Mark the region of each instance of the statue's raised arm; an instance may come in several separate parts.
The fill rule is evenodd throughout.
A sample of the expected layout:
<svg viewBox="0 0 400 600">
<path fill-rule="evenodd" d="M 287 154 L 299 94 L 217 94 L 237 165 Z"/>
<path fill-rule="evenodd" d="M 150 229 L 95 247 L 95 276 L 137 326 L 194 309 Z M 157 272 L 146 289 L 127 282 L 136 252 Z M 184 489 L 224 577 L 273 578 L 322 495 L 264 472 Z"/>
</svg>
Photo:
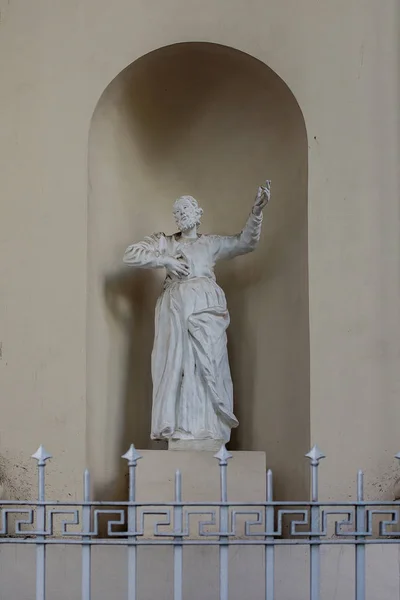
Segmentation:
<svg viewBox="0 0 400 600">
<path fill-rule="evenodd" d="M 260 239 L 263 216 L 263 210 L 270 200 L 270 187 L 271 183 L 268 179 L 264 185 L 259 187 L 254 202 L 252 210 L 242 231 L 238 234 L 230 236 L 213 236 L 213 255 L 215 262 L 219 260 L 228 259 L 254 251 Z"/>
<path fill-rule="evenodd" d="M 214 270 L 215 262 L 220 259 L 231 258 L 254 250 L 260 238 L 263 210 L 270 198 L 270 181 L 259 188 L 251 213 L 242 232 L 232 236 L 204 235 L 198 233 L 202 212 L 193 196 L 183 196 L 174 203 L 173 214 L 179 231 L 172 235 L 154 234 L 128 247 L 122 260 L 129 266 L 152 269 L 166 268 L 166 275 L 163 292 L 157 302 L 155 320 L 155 337 L 152 356 L 153 399 L 151 439 L 167 439 L 170 448 L 201 449 L 213 450 L 229 441 L 231 428 L 236 427 L 238 422 L 233 412 L 233 391 L 228 359 L 226 331 L 229 324 L 229 315 L 223 290 L 217 285 Z"/>
</svg>

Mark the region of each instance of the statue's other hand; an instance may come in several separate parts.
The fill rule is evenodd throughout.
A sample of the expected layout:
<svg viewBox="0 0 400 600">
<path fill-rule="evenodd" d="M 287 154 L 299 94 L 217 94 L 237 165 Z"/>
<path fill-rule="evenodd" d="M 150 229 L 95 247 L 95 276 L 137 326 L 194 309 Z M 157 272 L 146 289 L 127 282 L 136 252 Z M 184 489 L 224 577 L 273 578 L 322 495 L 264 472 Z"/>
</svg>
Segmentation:
<svg viewBox="0 0 400 600">
<path fill-rule="evenodd" d="M 189 266 L 184 260 L 179 260 L 174 257 L 166 255 L 162 258 L 163 265 L 168 271 L 178 277 L 183 277 L 188 276 L 190 271 Z"/>
</svg>

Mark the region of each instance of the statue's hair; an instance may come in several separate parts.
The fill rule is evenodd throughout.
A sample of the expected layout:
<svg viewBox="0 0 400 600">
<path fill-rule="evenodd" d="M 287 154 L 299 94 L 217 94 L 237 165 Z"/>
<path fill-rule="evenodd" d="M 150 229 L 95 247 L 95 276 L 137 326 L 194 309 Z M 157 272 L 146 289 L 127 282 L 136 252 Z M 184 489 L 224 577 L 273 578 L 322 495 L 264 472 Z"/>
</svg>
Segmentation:
<svg viewBox="0 0 400 600">
<path fill-rule="evenodd" d="M 180 197 L 175 201 L 173 206 L 173 210 L 175 210 L 175 207 L 185 200 L 190 202 L 195 209 L 196 211 L 196 215 L 197 219 L 196 221 L 196 225 L 199 226 L 201 222 L 201 218 L 203 214 L 203 210 L 198 204 L 197 200 L 193 197 L 189 195 L 184 195 Z"/>
</svg>

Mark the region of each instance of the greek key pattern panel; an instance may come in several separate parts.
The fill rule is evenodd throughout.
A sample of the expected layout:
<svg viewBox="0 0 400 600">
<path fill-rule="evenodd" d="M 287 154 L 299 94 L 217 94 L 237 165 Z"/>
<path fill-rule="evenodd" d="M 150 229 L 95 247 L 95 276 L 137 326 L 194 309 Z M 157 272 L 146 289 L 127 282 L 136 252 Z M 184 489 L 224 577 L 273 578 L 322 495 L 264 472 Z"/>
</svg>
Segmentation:
<svg viewBox="0 0 400 600">
<path fill-rule="evenodd" d="M 56 507 L 45 505 L 21 506 L 17 504 L 0 508 L 0 536 L 31 537 L 38 536 L 64 538 L 96 538 L 100 536 L 110 538 L 179 539 L 183 541 L 187 539 L 211 540 L 221 538 L 238 538 L 245 540 L 272 538 L 276 539 L 339 538 L 343 539 L 400 537 L 399 516 L 399 507 L 377 508 L 366 505 L 341 508 L 310 505 L 299 508 L 281 508 L 268 504 L 243 508 L 225 504 L 213 508 L 187 505 L 144 506 L 136 505 L 107 508 L 89 505 L 74 507 Z M 83 527 L 83 510 L 90 510 L 90 527 Z M 38 511 L 43 513 L 44 529 L 38 527 Z"/>
</svg>

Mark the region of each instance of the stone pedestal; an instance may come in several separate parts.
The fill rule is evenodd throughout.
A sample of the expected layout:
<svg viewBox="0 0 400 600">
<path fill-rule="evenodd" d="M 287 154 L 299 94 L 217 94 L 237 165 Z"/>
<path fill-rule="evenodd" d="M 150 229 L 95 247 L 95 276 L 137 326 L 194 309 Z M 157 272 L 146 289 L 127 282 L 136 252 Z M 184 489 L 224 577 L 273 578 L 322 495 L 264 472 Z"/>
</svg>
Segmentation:
<svg viewBox="0 0 400 600">
<path fill-rule="evenodd" d="M 221 447 L 225 442 L 222 440 L 206 439 L 202 440 L 180 439 L 170 439 L 168 443 L 168 450 L 177 451 L 201 451 L 218 452 Z"/>
<path fill-rule="evenodd" d="M 202 451 L 181 451 L 177 452 L 150 450 L 138 450 L 143 457 L 138 463 L 136 471 L 136 497 L 138 502 L 145 501 L 172 501 L 174 497 L 174 485 L 175 471 L 180 470 L 182 479 L 182 501 L 218 501 L 220 497 L 220 472 L 218 460 L 214 458 L 212 452 Z M 234 501 L 264 501 L 266 492 L 266 457 L 264 452 L 240 452 L 233 452 L 227 468 L 228 499 Z"/>
</svg>

